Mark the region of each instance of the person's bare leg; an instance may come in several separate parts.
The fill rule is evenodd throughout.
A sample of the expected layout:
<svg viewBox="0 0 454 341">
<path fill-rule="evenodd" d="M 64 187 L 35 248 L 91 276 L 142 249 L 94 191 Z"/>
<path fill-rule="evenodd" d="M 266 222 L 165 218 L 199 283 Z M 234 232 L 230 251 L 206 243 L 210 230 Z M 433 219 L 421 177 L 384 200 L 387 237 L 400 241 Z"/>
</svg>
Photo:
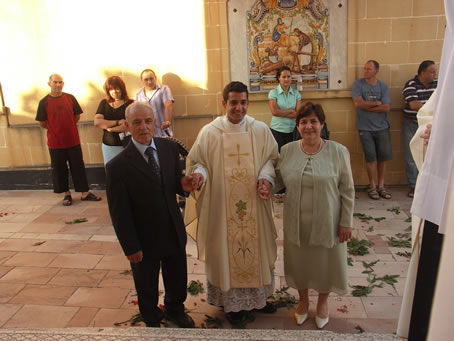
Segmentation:
<svg viewBox="0 0 454 341">
<path fill-rule="evenodd" d="M 367 174 L 369 179 L 369 183 L 371 188 L 376 188 L 376 184 L 375 180 L 377 176 L 377 162 L 373 161 L 375 162 L 366 162 L 366 166 Z"/>
<path fill-rule="evenodd" d="M 299 296 L 300 301 L 296 311 L 297 314 L 302 315 L 304 314 L 308 311 L 309 307 L 309 302 L 308 289 L 301 289 L 303 290 L 298 290 Z"/>
<path fill-rule="evenodd" d="M 377 161 L 378 179 L 378 188 L 384 188 L 385 172 L 385 161 L 379 161 L 378 163 Z"/>
<path fill-rule="evenodd" d="M 319 293 L 318 297 L 317 308 L 317 316 L 324 318 L 328 317 L 329 313 L 328 302 L 329 293 Z"/>
</svg>

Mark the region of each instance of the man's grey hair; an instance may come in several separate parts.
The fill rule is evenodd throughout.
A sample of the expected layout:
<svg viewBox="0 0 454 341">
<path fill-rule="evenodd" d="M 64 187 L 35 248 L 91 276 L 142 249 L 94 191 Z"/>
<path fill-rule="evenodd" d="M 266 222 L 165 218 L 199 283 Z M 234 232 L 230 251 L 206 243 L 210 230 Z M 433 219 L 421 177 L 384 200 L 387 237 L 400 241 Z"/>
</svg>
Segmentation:
<svg viewBox="0 0 454 341">
<path fill-rule="evenodd" d="M 153 119 L 154 119 L 154 113 L 152 108 L 149 104 L 141 102 L 134 102 L 127 107 L 125 113 L 125 118 L 128 119 L 128 116 L 138 110 L 145 110 L 150 112 Z"/>
</svg>

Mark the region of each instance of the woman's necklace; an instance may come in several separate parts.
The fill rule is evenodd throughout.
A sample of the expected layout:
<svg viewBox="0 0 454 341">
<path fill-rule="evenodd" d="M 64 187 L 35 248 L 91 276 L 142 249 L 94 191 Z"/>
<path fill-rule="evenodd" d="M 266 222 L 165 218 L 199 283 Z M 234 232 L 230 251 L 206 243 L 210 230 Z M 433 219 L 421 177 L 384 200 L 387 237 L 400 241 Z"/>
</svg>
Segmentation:
<svg viewBox="0 0 454 341">
<path fill-rule="evenodd" d="M 112 103 L 111 104 L 112 108 L 116 109 L 122 106 L 125 102 L 123 99 L 119 99 L 121 100 L 116 100 Z"/>
<path fill-rule="evenodd" d="M 318 153 L 319 153 L 322 148 L 324 144 L 324 140 L 321 138 L 320 137 L 320 141 L 318 149 L 314 152 L 309 152 L 304 149 L 303 140 L 301 140 L 300 145 L 303 152 L 308 155 L 314 155 Z"/>
</svg>

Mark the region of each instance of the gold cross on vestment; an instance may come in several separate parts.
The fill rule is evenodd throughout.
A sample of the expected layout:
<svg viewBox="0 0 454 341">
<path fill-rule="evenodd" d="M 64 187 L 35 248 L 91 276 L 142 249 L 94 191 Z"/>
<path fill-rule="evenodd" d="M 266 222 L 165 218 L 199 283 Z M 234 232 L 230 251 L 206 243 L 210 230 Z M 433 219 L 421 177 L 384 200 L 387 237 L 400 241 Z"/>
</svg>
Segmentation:
<svg viewBox="0 0 454 341">
<path fill-rule="evenodd" d="M 240 151 L 240 144 L 237 144 L 237 153 L 235 154 L 228 154 L 229 157 L 235 157 L 239 158 L 237 160 L 237 164 L 240 165 L 240 156 L 249 156 L 249 153 L 245 153 L 241 154 Z"/>
</svg>

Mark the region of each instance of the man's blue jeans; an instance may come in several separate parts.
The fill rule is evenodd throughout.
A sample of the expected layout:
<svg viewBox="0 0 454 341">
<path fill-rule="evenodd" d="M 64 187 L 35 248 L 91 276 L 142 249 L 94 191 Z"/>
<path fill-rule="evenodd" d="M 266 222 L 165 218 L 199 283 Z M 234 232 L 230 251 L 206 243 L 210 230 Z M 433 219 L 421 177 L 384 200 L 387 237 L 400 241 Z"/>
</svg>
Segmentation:
<svg viewBox="0 0 454 341">
<path fill-rule="evenodd" d="M 418 176 L 418 170 L 414 161 L 413 157 L 411 153 L 409 144 L 416 132 L 419 125 L 410 121 L 406 119 L 403 119 L 402 128 L 402 139 L 404 148 L 404 152 L 406 175 L 409 188 L 415 188 L 417 176 Z"/>
</svg>

